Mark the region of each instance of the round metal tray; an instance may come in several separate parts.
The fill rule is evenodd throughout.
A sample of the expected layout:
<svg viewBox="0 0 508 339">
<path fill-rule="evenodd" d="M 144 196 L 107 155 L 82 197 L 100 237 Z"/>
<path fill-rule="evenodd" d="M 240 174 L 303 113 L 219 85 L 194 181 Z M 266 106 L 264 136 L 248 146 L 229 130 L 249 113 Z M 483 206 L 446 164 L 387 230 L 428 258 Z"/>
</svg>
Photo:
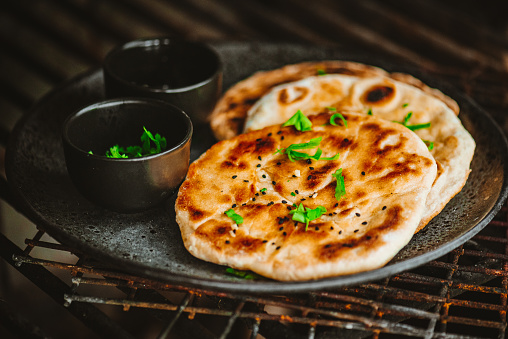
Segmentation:
<svg viewBox="0 0 508 339">
<path fill-rule="evenodd" d="M 488 115 L 470 99 L 460 92 L 419 72 L 417 68 L 397 64 L 395 66 L 360 53 L 354 53 L 339 49 L 290 44 L 238 43 L 212 43 L 224 61 L 224 88 L 228 87 L 257 71 L 275 68 L 286 64 L 312 60 L 339 59 L 363 62 L 393 71 L 410 73 L 455 99 L 461 107 L 460 119 L 478 144 L 471 166 L 472 171 L 464 188 L 424 230 L 415 235 L 408 245 L 402 249 L 394 259 L 382 268 L 357 274 L 317 280 L 294 282 L 282 282 L 270 280 L 245 280 L 228 274 L 225 267 L 205 262 L 192 257 L 184 248 L 174 213 L 174 196 L 163 207 L 136 214 L 122 214 L 99 208 L 85 199 L 76 191 L 67 173 L 60 134 L 62 122 L 69 113 L 86 105 L 103 99 L 103 78 L 101 70 L 93 70 L 60 86 L 38 103 L 17 125 L 13 132 L 7 149 L 6 170 L 10 187 L 30 218 L 57 240 L 112 266 L 132 274 L 190 287 L 243 292 L 268 293 L 290 293 L 334 288 L 384 278 L 415 267 L 441 256 L 464 243 L 486 226 L 499 210 L 507 196 L 508 146 L 502 131 Z M 195 159 L 215 142 L 208 126 L 196 126 L 190 160 Z"/>
</svg>

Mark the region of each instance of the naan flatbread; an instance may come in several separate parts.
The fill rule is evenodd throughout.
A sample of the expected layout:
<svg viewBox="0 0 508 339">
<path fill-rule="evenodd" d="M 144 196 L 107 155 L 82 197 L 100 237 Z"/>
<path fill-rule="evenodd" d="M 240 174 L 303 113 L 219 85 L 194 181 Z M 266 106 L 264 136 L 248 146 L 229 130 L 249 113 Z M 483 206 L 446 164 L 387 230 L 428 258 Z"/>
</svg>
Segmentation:
<svg viewBox="0 0 508 339">
<path fill-rule="evenodd" d="M 464 186 L 470 172 L 470 165 L 475 147 L 475 141 L 463 126 L 449 103 L 451 99 L 445 101 L 439 97 L 412 85 L 381 75 L 365 77 L 340 74 L 313 76 L 294 82 L 277 86 L 255 103 L 248 112 L 245 124 L 244 133 L 270 125 L 283 123 L 299 109 L 306 115 L 328 110 L 332 107 L 340 111 L 348 110 L 364 112 L 370 112 L 376 116 L 391 121 L 403 122 L 407 114 L 411 113 L 408 125 L 431 123 L 430 127 L 416 130 L 415 133 L 424 140 L 433 145 L 431 152 L 438 165 L 438 174 L 426 203 L 426 209 L 417 231 L 423 229 Z"/>
<path fill-rule="evenodd" d="M 210 125 L 215 136 L 218 140 L 229 139 L 243 132 L 248 110 L 263 96 L 275 86 L 304 79 L 310 76 L 314 76 L 321 72 L 328 74 L 342 74 L 365 78 L 381 76 L 400 81 L 420 89 L 427 94 L 433 96 L 442 101 L 453 111 L 458 114 L 459 108 L 456 102 L 438 90 L 429 87 L 419 80 L 407 74 L 399 73 L 389 73 L 377 67 L 348 61 L 328 60 L 327 61 L 307 62 L 285 66 L 277 69 L 266 71 L 260 71 L 246 79 L 237 83 L 226 91 L 215 107 L 211 115 Z"/>
<path fill-rule="evenodd" d="M 423 215 L 427 196 L 436 177 L 437 165 L 423 141 L 405 126 L 361 113 L 343 113 L 348 126 L 335 126 L 328 124 L 332 113 L 322 113 L 309 117 L 314 125 L 312 131 L 301 132 L 292 127 L 271 126 L 219 142 L 191 164 L 186 178 L 179 191 L 175 206 L 176 216 L 185 246 L 192 255 L 204 260 L 238 269 L 251 270 L 263 276 L 279 280 L 307 280 L 355 273 L 381 267 L 394 257 L 397 252 L 409 242 Z M 293 144 L 309 142 L 312 138 L 323 138 L 318 147 L 323 151 L 321 157 L 333 157 L 340 152 L 337 160 L 304 160 L 292 161 L 281 150 Z M 327 212 L 309 223 L 307 230 L 305 223 L 293 221 L 290 211 L 296 209 L 292 204 L 312 209 L 323 206 Z M 346 195 L 337 200 L 335 196 L 337 184 L 335 172 L 342 168 Z M 224 213 L 231 208 L 243 218 L 243 223 L 237 224 Z M 301 151 L 314 155 L 316 149 Z"/>
</svg>

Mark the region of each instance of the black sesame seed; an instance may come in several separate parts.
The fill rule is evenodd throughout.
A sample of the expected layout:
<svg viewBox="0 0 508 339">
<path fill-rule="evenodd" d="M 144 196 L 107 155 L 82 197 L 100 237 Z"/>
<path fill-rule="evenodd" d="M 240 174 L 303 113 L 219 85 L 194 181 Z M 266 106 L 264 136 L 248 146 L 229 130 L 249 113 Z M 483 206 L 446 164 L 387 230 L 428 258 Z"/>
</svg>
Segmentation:
<svg viewBox="0 0 508 339">
<path fill-rule="evenodd" d="M 285 232 L 283 232 L 283 236 L 286 236 L 288 234 Z"/>
<path fill-rule="evenodd" d="M 332 226 L 331 225 L 330 230 L 334 230 L 334 227 Z"/>
<path fill-rule="evenodd" d="M 295 227 L 298 226 L 298 222 L 294 222 L 294 225 Z"/>
<path fill-rule="evenodd" d="M 248 180 L 242 180 L 247 183 L 250 181 Z"/>
<path fill-rule="evenodd" d="M 280 135 L 282 132 L 283 131 L 279 131 L 276 133 Z"/>
<path fill-rule="evenodd" d="M 246 206 L 246 203 L 243 203 L 242 206 Z"/>
<path fill-rule="evenodd" d="M 359 217 L 362 215 L 359 213 L 355 213 L 356 216 Z"/>
<path fill-rule="evenodd" d="M 237 177 L 237 175 L 234 175 L 233 174 L 232 179 L 236 179 Z"/>
<path fill-rule="evenodd" d="M 314 167 L 309 167 L 310 170 L 314 170 Z"/>
<path fill-rule="evenodd" d="M 281 220 L 280 218 L 278 222 L 279 224 L 279 225 L 284 223 L 285 220 L 281 218 Z M 284 228 L 282 227 L 278 230 L 282 230 Z"/>
<path fill-rule="evenodd" d="M 365 222 L 362 222 L 362 225 L 367 225 L 367 221 L 363 221 Z"/>
<path fill-rule="evenodd" d="M 331 246 L 331 244 L 328 244 L 323 247 L 325 248 L 330 248 Z"/>
<path fill-rule="evenodd" d="M 236 229 L 235 230 L 234 228 L 233 233 L 236 234 Z"/>
<path fill-rule="evenodd" d="M 277 162 L 277 165 L 280 166 L 281 164 L 281 162 Z"/>
<path fill-rule="evenodd" d="M 259 138 L 255 140 L 258 141 L 258 142 L 262 140 L 262 138 Z"/>
<path fill-rule="evenodd" d="M 316 226 L 315 229 L 317 231 L 319 231 L 319 227 Z"/>
<path fill-rule="evenodd" d="M 233 208 L 237 207 L 237 204 L 233 204 L 232 207 Z"/>
<path fill-rule="evenodd" d="M 275 181 L 274 181 L 272 181 L 272 185 L 274 185 L 275 187 L 276 183 Z"/>
<path fill-rule="evenodd" d="M 285 200 L 280 201 L 283 203 L 281 204 L 287 204 L 287 201 Z"/>
<path fill-rule="evenodd" d="M 261 164 L 257 164 L 258 169 L 260 166 L 261 168 Z"/>
<path fill-rule="evenodd" d="M 297 190 L 294 191 L 296 192 L 294 193 L 299 194 L 299 191 Z"/>
<path fill-rule="evenodd" d="M 330 213 L 327 215 L 332 216 L 333 216 L 333 213 Z"/>
<path fill-rule="evenodd" d="M 339 235 L 342 234 L 342 230 L 340 230 L 339 233 Z"/>
<path fill-rule="evenodd" d="M 297 177 L 294 173 L 292 176 L 293 177 Z"/>
<path fill-rule="evenodd" d="M 278 250 L 282 247 L 280 246 L 278 246 L 277 245 L 276 250 Z"/>
<path fill-rule="evenodd" d="M 382 210 L 385 210 L 387 207 L 388 206 L 383 206 Z"/>
<path fill-rule="evenodd" d="M 310 175 L 307 177 L 307 180 L 311 180 L 313 177 L 314 176 Z"/>
<path fill-rule="evenodd" d="M 355 232 L 353 233 L 357 233 L 359 230 L 359 229 L 357 229 L 353 231 Z"/>
<path fill-rule="evenodd" d="M 272 136 L 272 135 L 271 131 L 268 135 L 268 137 Z"/>
<path fill-rule="evenodd" d="M 255 201 L 256 199 L 257 198 L 252 198 L 252 201 Z"/>
<path fill-rule="evenodd" d="M 266 178 L 266 175 L 264 174 L 263 173 L 262 178 Z"/>
<path fill-rule="evenodd" d="M 255 196 L 259 196 L 259 193 L 255 193 Z"/>
<path fill-rule="evenodd" d="M 370 240 L 371 238 L 371 236 L 366 236 L 366 240 Z"/>
<path fill-rule="evenodd" d="M 261 156 L 258 156 L 258 159 L 261 161 L 262 160 Z"/>
<path fill-rule="evenodd" d="M 305 198 L 301 198 L 300 201 L 305 201 L 306 199 Z"/>
<path fill-rule="evenodd" d="M 337 202 L 334 206 L 334 207 L 338 207 L 338 203 Z"/>
<path fill-rule="evenodd" d="M 282 140 L 280 141 L 284 140 L 284 136 L 281 136 L 280 140 Z"/>
<path fill-rule="evenodd" d="M 363 175 L 367 174 L 363 171 L 360 173 Z"/>
<path fill-rule="evenodd" d="M 265 195 L 266 195 L 266 191 L 263 191 L 262 194 Z"/>
<path fill-rule="evenodd" d="M 275 245 L 275 242 L 272 242 L 271 245 Z"/>
<path fill-rule="evenodd" d="M 291 207 L 289 206 L 286 207 L 288 208 L 286 209 L 291 210 Z"/>
<path fill-rule="evenodd" d="M 349 142 L 349 139 L 347 138 L 344 139 L 345 142 Z"/>
<path fill-rule="evenodd" d="M 225 243 L 228 244 L 231 242 L 228 240 L 226 240 Z"/>
<path fill-rule="evenodd" d="M 263 240 L 262 243 L 267 243 L 268 241 L 267 240 Z"/>
<path fill-rule="evenodd" d="M 307 163 L 310 164 L 312 163 L 312 160 L 311 159 L 307 159 Z"/>
<path fill-rule="evenodd" d="M 281 231 L 285 228 L 283 227 L 281 227 L 280 226 L 279 231 Z"/>
</svg>

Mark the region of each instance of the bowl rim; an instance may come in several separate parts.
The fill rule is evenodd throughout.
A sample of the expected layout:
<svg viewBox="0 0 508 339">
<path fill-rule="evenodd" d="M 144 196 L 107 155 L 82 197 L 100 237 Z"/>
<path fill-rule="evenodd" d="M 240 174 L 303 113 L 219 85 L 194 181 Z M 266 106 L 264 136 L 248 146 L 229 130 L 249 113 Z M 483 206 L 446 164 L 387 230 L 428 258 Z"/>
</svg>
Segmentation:
<svg viewBox="0 0 508 339">
<path fill-rule="evenodd" d="M 144 38 L 130 41 L 118 46 L 114 47 L 111 51 L 106 54 L 102 64 L 103 72 L 106 73 L 117 81 L 130 88 L 136 89 L 138 91 L 149 93 L 165 93 L 169 94 L 174 93 L 184 93 L 203 86 L 211 82 L 217 77 L 219 76 L 223 69 L 223 63 L 221 57 L 215 49 L 209 45 L 203 42 L 194 41 L 170 37 L 153 37 L 151 38 Z M 157 46 L 168 46 L 173 44 L 186 45 L 200 48 L 208 51 L 215 57 L 216 65 L 217 66 L 214 72 L 203 80 L 199 82 L 183 87 L 171 88 L 166 89 L 150 85 L 142 86 L 126 80 L 113 71 L 111 65 L 111 60 L 120 53 L 125 50 L 136 48 L 143 48 Z"/>
<path fill-rule="evenodd" d="M 64 144 L 65 143 L 73 149 L 86 156 L 104 161 L 121 162 L 140 162 L 147 161 L 154 158 L 161 157 L 165 155 L 176 151 L 183 148 L 189 143 L 191 142 L 194 127 L 191 118 L 181 109 L 174 105 L 159 99 L 140 97 L 121 97 L 123 98 L 118 98 L 103 100 L 87 105 L 76 110 L 66 117 L 62 125 L 62 129 L 61 133 Z M 146 104 L 160 106 L 165 106 L 182 115 L 184 119 L 186 128 L 186 133 L 182 140 L 172 147 L 158 153 L 140 157 L 124 158 L 111 158 L 102 155 L 92 154 L 86 151 L 74 144 L 69 136 L 68 129 L 73 120 L 86 113 L 98 108 L 115 106 L 124 104 Z"/>
</svg>

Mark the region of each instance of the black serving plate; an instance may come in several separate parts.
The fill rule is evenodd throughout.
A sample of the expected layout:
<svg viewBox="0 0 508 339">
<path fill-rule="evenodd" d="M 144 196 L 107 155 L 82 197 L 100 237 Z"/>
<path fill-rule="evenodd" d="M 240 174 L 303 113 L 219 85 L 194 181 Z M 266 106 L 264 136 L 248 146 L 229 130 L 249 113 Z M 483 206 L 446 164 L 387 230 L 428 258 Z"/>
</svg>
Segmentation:
<svg viewBox="0 0 508 339">
<path fill-rule="evenodd" d="M 471 165 L 472 171 L 464 188 L 426 228 L 414 236 L 392 261 L 382 268 L 357 274 L 317 280 L 294 282 L 282 282 L 270 280 L 243 280 L 225 272 L 225 267 L 205 262 L 192 257 L 184 248 L 174 213 L 174 196 L 164 207 L 136 214 L 120 214 L 96 206 L 81 196 L 72 184 L 66 169 L 60 132 L 62 123 L 67 115 L 78 108 L 103 99 L 103 76 L 101 70 L 94 70 L 68 82 L 53 91 L 37 104 L 16 126 L 7 149 L 6 171 L 10 187 L 30 218 L 57 240 L 112 266 L 132 274 L 171 283 L 193 287 L 240 292 L 273 293 L 289 293 L 334 288 L 384 278 L 415 267 L 443 255 L 467 241 L 485 227 L 500 209 L 507 196 L 508 146 L 502 131 L 489 116 L 471 100 L 459 91 L 423 74 L 416 68 L 399 64 L 395 66 L 361 53 L 352 53 L 345 50 L 302 45 L 255 43 L 218 43 L 212 45 L 223 58 L 225 88 L 259 70 L 271 69 L 285 64 L 311 60 L 338 59 L 358 61 L 382 67 L 390 71 L 402 71 L 414 75 L 433 87 L 439 88 L 458 102 L 461 108 L 460 118 L 478 145 Z M 196 126 L 190 160 L 195 159 L 215 142 L 208 126 Z"/>
</svg>

